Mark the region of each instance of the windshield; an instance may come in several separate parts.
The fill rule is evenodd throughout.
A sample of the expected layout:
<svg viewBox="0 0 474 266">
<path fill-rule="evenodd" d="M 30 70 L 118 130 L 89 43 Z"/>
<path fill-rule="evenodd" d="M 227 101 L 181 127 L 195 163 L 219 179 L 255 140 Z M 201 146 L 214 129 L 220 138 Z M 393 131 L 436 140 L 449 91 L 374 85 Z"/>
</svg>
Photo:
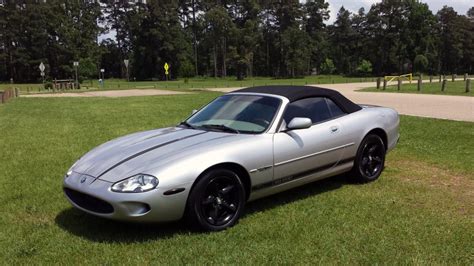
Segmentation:
<svg viewBox="0 0 474 266">
<path fill-rule="evenodd" d="M 209 104 L 185 122 L 190 126 L 196 128 L 203 128 L 211 130 L 239 133 L 262 133 L 269 127 L 280 105 L 281 100 L 277 98 L 264 96 L 244 95 L 225 95 L 218 98 Z"/>
</svg>

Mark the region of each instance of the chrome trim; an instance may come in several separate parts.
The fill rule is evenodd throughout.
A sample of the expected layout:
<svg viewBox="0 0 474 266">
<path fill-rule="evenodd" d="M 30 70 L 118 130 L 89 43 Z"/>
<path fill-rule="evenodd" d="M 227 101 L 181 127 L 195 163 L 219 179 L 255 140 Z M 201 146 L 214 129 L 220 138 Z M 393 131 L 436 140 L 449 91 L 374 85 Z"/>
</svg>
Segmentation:
<svg viewBox="0 0 474 266">
<path fill-rule="evenodd" d="M 270 166 L 265 166 L 257 169 L 253 169 L 249 171 L 250 173 L 261 172 L 269 169 L 273 167 L 274 166 L 268 165 Z"/>
<path fill-rule="evenodd" d="M 296 161 L 304 159 L 311 157 L 329 152 L 340 149 L 348 147 L 353 145 L 356 143 L 350 143 L 343 145 L 329 149 L 318 152 L 303 156 L 292 159 L 286 161 L 278 162 L 280 163 L 275 163 L 275 167 L 279 166 Z"/>
</svg>

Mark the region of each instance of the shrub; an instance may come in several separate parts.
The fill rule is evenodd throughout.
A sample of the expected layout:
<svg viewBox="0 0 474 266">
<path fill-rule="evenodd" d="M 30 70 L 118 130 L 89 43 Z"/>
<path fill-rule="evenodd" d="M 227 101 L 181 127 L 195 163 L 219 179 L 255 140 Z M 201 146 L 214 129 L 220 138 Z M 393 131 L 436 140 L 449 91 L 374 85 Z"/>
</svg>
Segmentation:
<svg viewBox="0 0 474 266">
<path fill-rule="evenodd" d="M 179 69 L 179 75 L 184 78 L 185 78 L 185 83 L 187 83 L 189 78 L 192 77 L 194 77 L 195 73 L 195 71 L 194 67 L 190 62 L 186 60 L 181 65 Z"/>
<path fill-rule="evenodd" d="M 416 56 L 414 60 L 414 72 L 417 73 L 422 73 L 426 71 L 429 64 L 428 60 L 426 57 L 426 56 L 420 54 Z"/>
<path fill-rule="evenodd" d="M 334 63 L 332 59 L 326 58 L 324 62 L 322 63 L 320 67 L 322 75 L 323 74 L 332 74 L 334 73 L 336 69 Z"/>
<path fill-rule="evenodd" d="M 52 90 L 53 88 L 53 84 L 51 82 L 48 82 L 44 83 L 44 89 L 47 90 Z"/>
<path fill-rule="evenodd" d="M 363 59 L 361 62 L 358 66 L 356 70 L 358 73 L 359 74 L 363 75 L 367 75 L 371 74 L 373 69 L 370 61 Z"/>
</svg>

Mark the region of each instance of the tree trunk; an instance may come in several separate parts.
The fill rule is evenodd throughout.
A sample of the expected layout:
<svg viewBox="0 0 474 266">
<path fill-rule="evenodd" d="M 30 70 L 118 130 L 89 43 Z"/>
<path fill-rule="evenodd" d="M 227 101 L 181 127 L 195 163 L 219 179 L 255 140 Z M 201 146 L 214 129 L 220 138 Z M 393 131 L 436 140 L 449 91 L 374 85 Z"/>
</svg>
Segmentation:
<svg viewBox="0 0 474 266">
<path fill-rule="evenodd" d="M 222 75 L 225 79 L 226 75 L 226 38 L 224 37 L 223 41 L 222 54 L 223 52 L 222 61 Z"/>
<path fill-rule="evenodd" d="M 217 76 L 217 49 L 216 44 L 214 44 L 213 53 L 214 61 L 213 59 L 214 63 L 213 61 L 214 65 L 214 78 L 218 77 Z"/>
<path fill-rule="evenodd" d="M 197 42 L 196 23 L 196 15 L 195 0 L 193 0 L 192 3 L 192 9 L 193 27 L 193 37 L 194 53 L 195 69 L 195 73 L 197 77 L 199 75 L 198 68 L 198 53 Z"/>
</svg>

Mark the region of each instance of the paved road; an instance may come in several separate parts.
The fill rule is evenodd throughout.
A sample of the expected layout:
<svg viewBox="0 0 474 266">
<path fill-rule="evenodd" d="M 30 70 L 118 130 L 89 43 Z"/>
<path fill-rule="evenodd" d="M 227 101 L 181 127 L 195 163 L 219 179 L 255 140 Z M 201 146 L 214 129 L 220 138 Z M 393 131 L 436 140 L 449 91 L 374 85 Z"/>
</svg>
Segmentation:
<svg viewBox="0 0 474 266">
<path fill-rule="evenodd" d="M 356 91 L 363 88 L 374 87 L 375 83 L 347 83 L 345 84 L 326 84 L 321 86 L 337 90 L 356 103 L 379 105 L 394 108 L 401 114 L 464 121 L 474 122 L 474 97 L 462 96 L 450 96 L 422 94 L 389 93 L 377 92 L 362 92 Z M 131 90 L 100 91 L 76 93 L 39 94 L 23 95 L 20 97 L 117 97 L 140 96 L 185 94 L 185 92 L 151 89 L 141 90 L 136 88 Z M 241 88 L 213 88 L 208 90 L 224 92 L 229 92 Z"/>
<path fill-rule="evenodd" d="M 353 101 L 360 104 L 368 104 L 384 106 L 394 108 L 401 114 L 445 119 L 461 121 L 467 121 L 474 122 L 474 97 L 462 96 L 450 96 L 440 95 L 418 94 L 390 93 L 376 92 L 361 92 L 356 90 L 369 87 L 374 87 L 375 83 L 357 83 L 335 84 L 314 85 L 337 90 Z M 218 88 L 209 90 L 227 92 L 239 89 L 239 88 Z"/>
</svg>

